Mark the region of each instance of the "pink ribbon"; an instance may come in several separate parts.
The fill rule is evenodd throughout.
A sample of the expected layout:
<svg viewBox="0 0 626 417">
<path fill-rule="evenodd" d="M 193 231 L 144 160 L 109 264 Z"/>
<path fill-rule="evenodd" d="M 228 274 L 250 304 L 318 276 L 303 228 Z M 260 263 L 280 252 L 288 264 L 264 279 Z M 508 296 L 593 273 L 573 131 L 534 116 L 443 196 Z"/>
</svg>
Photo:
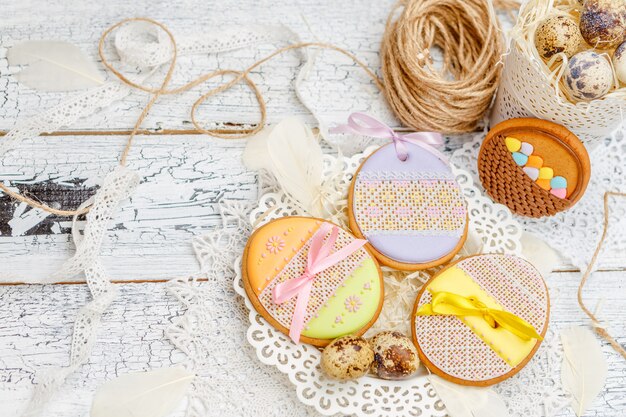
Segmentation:
<svg viewBox="0 0 626 417">
<path fill-rule="evenodd" d="M 407 134 L 399 134 L 382 122 L 373 117 L 363 113 L 358 112 L 350 114 L 347 124 L 338 126 L 330 129 L 330 133 L 339 133 L 358 134 L 378 138 L 392 139 L 399 159 L 402 161 L 406 161 L 408 157 L 408 151 L 405 144 L 410 143 L 416 145 L 433 154 L 447 164 L 448 158 L 442 153 L 432 146 L 441 146 L 444 142 L 441 134 L 434 132 L 418 132 Z"/>
<path fill-rule="evenodd" d="M 305 270 L 301 276 L 276 285 L 273 290 L 273 299 L 276 304 L 281 304 L 297 296 L 295 308 L 291 322 L 289 335 L 295 343 L 299 343 L 300 336 L 305 323 L 306 309 L 309 301 L 311 289 L 317 274 L 341 262 L 364 245 L 366 240 L 356 239 L 346 246 L 331 254 L 339 232 L 338 227 L 328 223 L 323 223 L 313 236 L 309 248 Z M 325 235 L 331 230 L 329 238 L 324 242 Z"/>
</svg>

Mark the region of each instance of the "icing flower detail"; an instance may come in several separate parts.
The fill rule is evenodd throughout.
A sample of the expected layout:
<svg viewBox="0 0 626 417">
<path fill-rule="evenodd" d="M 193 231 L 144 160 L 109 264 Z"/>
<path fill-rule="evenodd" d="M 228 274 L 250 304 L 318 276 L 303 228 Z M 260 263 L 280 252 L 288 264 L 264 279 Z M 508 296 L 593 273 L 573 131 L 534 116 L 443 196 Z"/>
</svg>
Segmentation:
<svg viewBox="0 0 626 417">
<path fill-rule="evenodd" d="M 410 187 L 411 184 L 410 181 L 404 180 L 396 180 L 392 182 L 394 188 L 406 189 L 406 188 Z"/>
<path fill-rule="evenodd" d="M 363 287 L 364 290 L 369 290 L 371 289 L 371 285 L 370 282 L 366 282 Z"/>
<path fill-rule="evenodd" d="M 360 298 L 355 295 L 352 295 L 345 299 L 345 300 L 344 304 L 347 311 L 352 313 L 356 313 L 359 309 L 362 304 Z"/>
<path fill-rule="evenodd" d="M 343 319 L 341 315 L 337 315 L 339 316 L 336 316 L 335 321 L 336 324 L 339 324 L 343 322 Z"/>
<path fill-rule="evenodd" d="M 382 181 L 379 181 L 375 180 L 373 181 L 364 181 L 365 186 L 369 189 L 374 189 L 378 188 L 382 186 Z"/>
<path fill-rule="evenodd" d="M 411 198 L 412 198 L 414 204 L 419 204 L 423 202 L 424 198 L 423 194 L 421 192 L 417 191 L 413 191 L 411 194 Z"/>
<path fill-rule="evenodd" d="M 276 254 L 284 249 L 285 245 L 285 241 L 279 237 L 278 236 L 274 236 L 269 238 L 266 244 L 266 248 L 270 253 L 275 254 Z"/>
<path fill-rule="evenodd" d="M 426 189 L 432 189 L 437 187 L 438 186 L 438 182 L 435 180 L 420 180 L 419 183 L 420 186 Z"/>
<path fill-rule="evenodd" d="M 376 218 L 381 216 L 383 212 L 381 208 L 377 206 L 370 206 L 365 209 L 365 214 L 370 217 Z"/>
<path fill-rule="evenodd" d="M 457 217 L 465 217 L 466 215 L 466 210 L 464 206 L 456 206 L 458 207 L 454 207 L 452 210 L 453 215 Z"/>
<path fill-rule="evenodd" d="M 439 217 L 441 213 L 440 207 L 430 206 L 428 207 L 427 207 L 426 211 L 429 217 Z"/>
<path fill-rule="evenodd" d="M 399 207 L 395 210 L 395 214 L 400 217 L 403 218 L 413 215 L 413 210 L 412 210 L 408 207 L 404 207 L 406 206 L 402 207 Z"/>
</svg>

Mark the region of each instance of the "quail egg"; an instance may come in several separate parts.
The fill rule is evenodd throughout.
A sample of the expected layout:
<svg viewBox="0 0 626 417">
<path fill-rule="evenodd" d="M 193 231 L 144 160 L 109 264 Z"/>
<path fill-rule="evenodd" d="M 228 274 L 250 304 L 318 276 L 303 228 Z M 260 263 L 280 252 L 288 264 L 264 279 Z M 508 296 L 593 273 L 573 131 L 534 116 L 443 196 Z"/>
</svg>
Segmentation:
<svg viewBox="0 0 626 417">
<path fill-rule="evenodd" d="M 585 0 L 580 20 L 580 29 L 582 36 L 588 44 L 595 48 L 604 49 L 610 49 L 615 47 L 626 40 L 626 1 L 622 0 Z"/>
<path fill-rule="evenodd" d="M 565 86 L 572 96 L 579 100 L 587 101 L 599 98 L 603 96 L 612 88 L 614 80 L 612 68 L 608 60 L 604 57 L 592 51 L 584 51 L 575 55 L 570 59 L 563 75 Z"/>
<path fill-rule="evenodd" d="M 613 62 L 613 66 L 617 77 L 621 83 L 626 84 L 626 42 L 623 42 L 615 51 L 612 58 Z"/>
<path fill-rule="evenodd" d="M 395 380 L 408 378 L 416 372 L 420 363 L 417 351 L 412 341 L 402 333 L 389 331 L 385 331 L 377 334 L 370 340 L 374 353 L 374 361 L 371 366 L 372 372 L 381 378 Z"/>
<path fill-rule="evenodd" d="M 584 41 L 582 37 L 577 23 L 569 17 L 560 15 L 550 17 L 542 21 L 535 32 L 535 45 L 540 56 L 545 60 L 547 60 L 557 53 L 563 52 L 568 58 L 575 54 L 579 47 Z"/>
<path fill-rule="evenodd" d="M 359 378 L 367 373 L 374 358 L 374 353 L 369 343 L 364 339 L 360 337 L 350 336 L 345 336 L 335 340 L 325 347 L 322 353 L 321 360 L 321 368 L 326 375 L 332 378 L 340 380 L 349 380 Z"/>
</svg>

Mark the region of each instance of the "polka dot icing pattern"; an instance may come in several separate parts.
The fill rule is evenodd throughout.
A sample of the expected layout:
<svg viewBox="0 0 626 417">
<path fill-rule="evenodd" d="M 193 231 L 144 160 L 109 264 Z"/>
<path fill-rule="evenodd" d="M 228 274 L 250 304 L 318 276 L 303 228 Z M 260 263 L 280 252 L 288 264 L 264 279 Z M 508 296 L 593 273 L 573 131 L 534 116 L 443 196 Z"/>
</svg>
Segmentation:
<svg viewBox="0 0 626 417">
<path fill-rule="evenodd" d="M 456 382 L 472 385 L 492 384 L 515 374 L 533 355 L 538 346 L 536 340 L 523 340 L 502 328 L 480 327 L 480 318 L 447 316 L 419 316 L 414 316 L 413 337 L 430 370 Z M 432 297 L 428 289 L 451 292 L 466 296 L 477 297 L 491 307 L 497 306 L 522 318 L 532 325 L 538 332 L 545 333 L 549 318 L 549 297 L 543 278 L 529 262 L 515 256 L 492 254 L 467 257 L 443 270 L 427 283 L 416 299 L 416 309 L 431 302 Z"/>
<path fill-rule="evenodd" d="M 382 289 L 378 266 L 366 249 L 361 248 L 339 263 L 317 274 L 315 278 L 306 310 L 305 325 L 302 336 L 317 339 L 330 339 L 357 332 L 365 326 L 376 316 L 382 297 Z M 247 280 L 253 297 L 257 297 L 261 307 L 282 329 L 286 334 L 290 327 L 296 301 L 295 297 L 282 304 L 275 304 L 272 293 L 276 285 L 301 276 L 305 270 L 311 239 L 323 221 L 317 219 L 297 217 L 287 217 L 269 223 L 258 230 L 248 244 L 247 255 L 244 260 Z M 355 237 L 340 228 L 333 252 L 353 241 Z"/>
<path fill-rule="evenodd" d="M 530 143 L 523 142 L 516 138 L 512 137 L 505 137 L 505 143 L 506 147 L 511 153 L 516 164 L 522 167 L 523 171 L 542 188 L 549 192 L 555 196 L 562 199 L 567 197 L 567 178 L 560 176 L 555 176 L 552 168 L 543 166 L 543 160 L 540 156 L 532 155 L 534 148 Z"/>
<path fill-rule="evenodd" d="M 431 153 L 413 144 L 407 143 L 408 158 L 405 162 L 399 159 L 392 144 L 381 147 L 364 162 L 354 180 L 350 204 L 354 221 L 359 231 L 379 253 L 395 261 L 408 264 L 416 264 L 432 262 L 450 253 L 459 243 L 464 236 L 467 215 L 466 206 L 460 188 L 447 164 Z"/>
</svg>

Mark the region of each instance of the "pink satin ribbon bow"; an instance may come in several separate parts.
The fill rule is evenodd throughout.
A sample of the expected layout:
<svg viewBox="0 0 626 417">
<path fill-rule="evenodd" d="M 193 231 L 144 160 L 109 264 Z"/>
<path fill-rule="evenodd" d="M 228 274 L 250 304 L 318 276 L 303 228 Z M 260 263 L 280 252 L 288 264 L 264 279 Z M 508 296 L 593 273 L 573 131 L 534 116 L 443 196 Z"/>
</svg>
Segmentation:
<svg viewBox="0 0 626 417">
<path fill-rule="evenodd" d="M 417 132 L 406 134 L 399 134 L 382 122 L 373 117 L 363 113 L 358 112 L 350 114 L 347 124 L 338 126 L 330 129 L 330 133 L 339 133 L 358 134 L 378 138 L 385 138 L 393 140 L 396 152 L 400 160 L 405 161 L 408 157 L 408 151 L 405 143 L 410 143 L 416 145 L 433 154 L 446 163 L 448 162 L 447 157 L 432 146 L 441 146 L 444 142 L 441 134 L 434 132 Z"/>
<path fill-rule="evenodd" d="M 300 277 L 278 284 L 273 290 L 273 299 L 276 304 L 281 304 L 296 296 L 297 298 L 290 328 L 289 336 L 295 343 L 299 343 L 300 336 L 303 329 L 308 304 L 312 287 L 317 274 L 337 264 L 355 252 L 365 244 L 366 240 L 356 239 L 346 246 L 331 254 L 339 232 L 338 227 L 324 222 L 312 237 L 304 273 Z M 325 235 L 331 230 L 329 238 L 324 242 Z"/>
</svg>

